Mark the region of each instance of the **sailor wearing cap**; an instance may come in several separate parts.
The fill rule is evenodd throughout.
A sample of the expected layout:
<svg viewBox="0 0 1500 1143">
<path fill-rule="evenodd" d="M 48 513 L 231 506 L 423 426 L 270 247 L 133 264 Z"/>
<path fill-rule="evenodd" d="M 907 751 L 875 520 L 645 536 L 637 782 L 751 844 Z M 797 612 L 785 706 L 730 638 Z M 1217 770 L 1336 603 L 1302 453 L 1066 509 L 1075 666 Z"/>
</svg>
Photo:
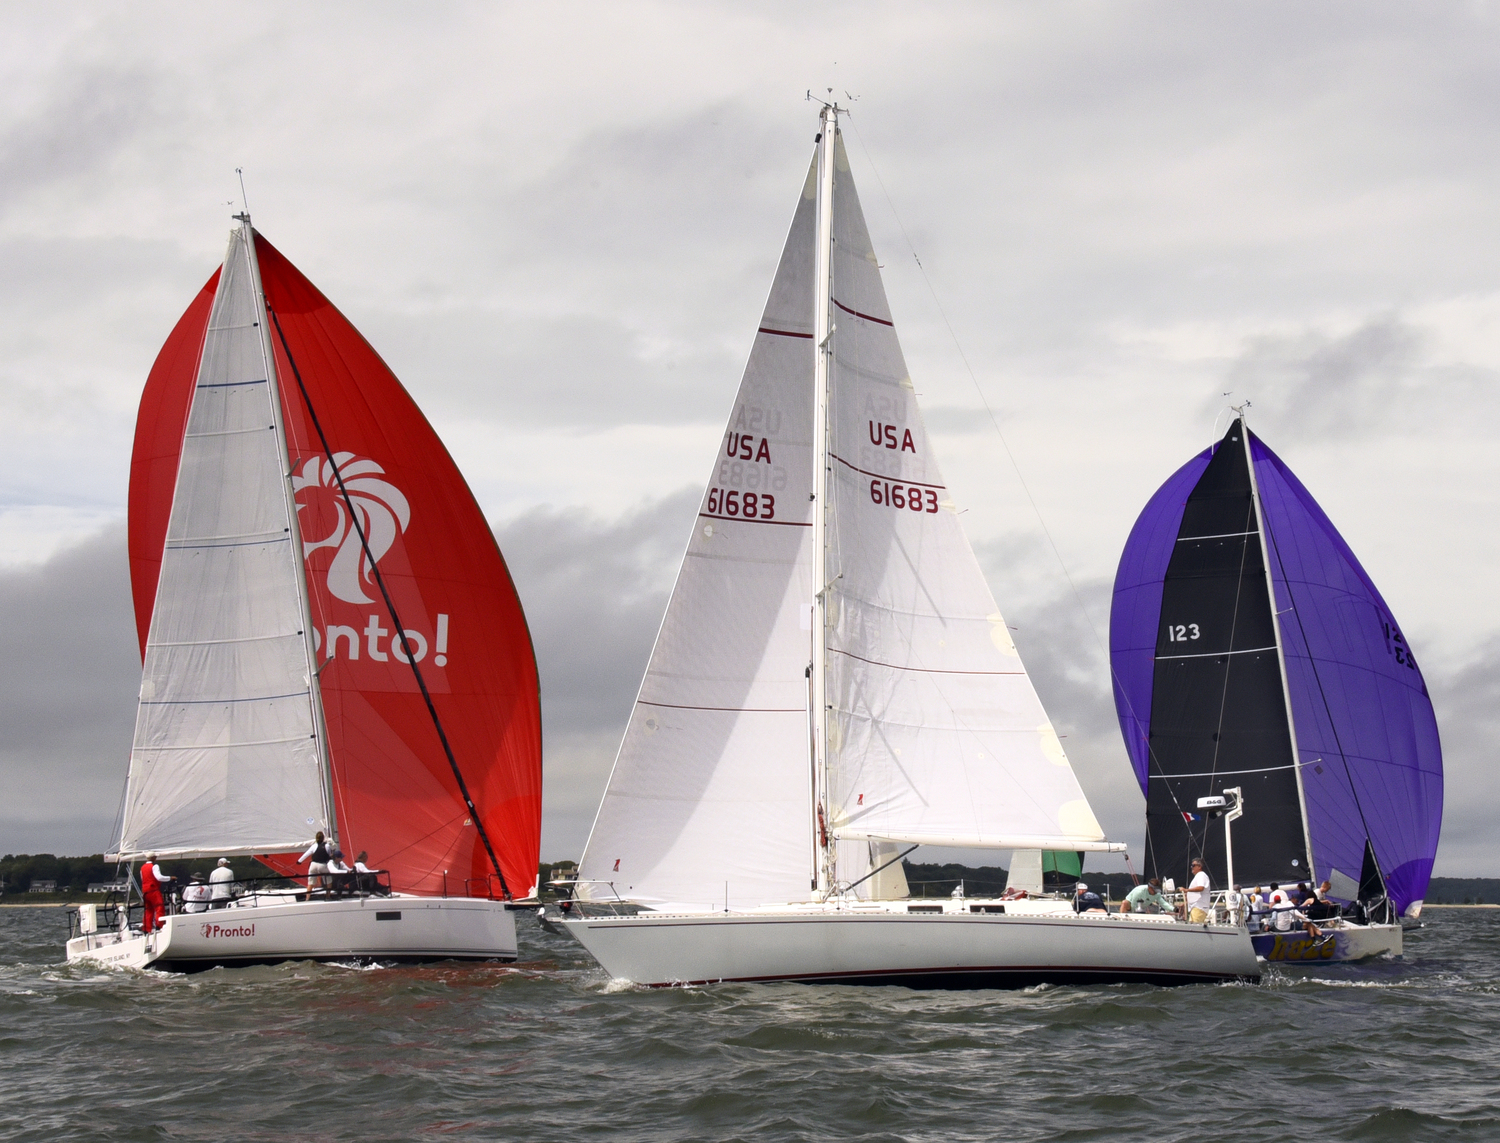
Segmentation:
<svg viewBox="0 0 1500 1143">
<path fill-rule="evenodd" d="M 1074 904 L 1075 912 L 1082 913 L 1107 913 L 1107 909 L 1103 900 L 1100 895 L 1089 888 L 1088 884 L 1081 881 L 1076 884 L 1076 892 Z"/>
<path fill-rule="evenodd" d="M 1187 920 L 1193 923 L 1205 923 L 1212 918 L 1211 883 L 1208 875 L 1204 869 L 1202 860 L 1194 858 L 1191 863 L 1191 877 L 1185 894 L 1186 898 Z"/>
<path fill-rule="evenodd" d="M 200 913 L 208 910 L 210 890 L 202 873 L 193 873 L 189 885 L 183 889 L 182 897 L 186 913 Z"/>
<path fill-rule="evenodd" d="M 234 892 L 235 875 L 227 858 L 221 857 L 209 877 L 211 908 L 217 909 L 227 907 L 233 898 Z"/>
</svg>

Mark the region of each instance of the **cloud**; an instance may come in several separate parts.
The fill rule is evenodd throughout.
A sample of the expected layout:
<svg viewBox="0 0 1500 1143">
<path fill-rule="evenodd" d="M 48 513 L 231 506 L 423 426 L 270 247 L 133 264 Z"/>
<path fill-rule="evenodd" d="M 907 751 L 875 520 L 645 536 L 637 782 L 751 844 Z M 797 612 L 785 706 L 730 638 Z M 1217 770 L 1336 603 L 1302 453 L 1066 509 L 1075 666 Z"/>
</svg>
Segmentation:
<svg viewBox="0 0 1500 1143">
<path fill-rule="evenodd" d="M 1444 804 L 1443 835 L 1436 867 L 1438 876 L 1500 876 L 1497 841 L 1500 837 L 1500 790 L 1495 781 L 1497 745 L 1500 741 L 1500 638 L 1487 643 L 1471 660 L 1449 673 L 1434 676 L 1424 668 L 1437 717 L 1444 749 Z"/>
<path fill-rule="evenodd" d="M 0 802 L 0 851 L 90 854 L 109 845 L 128 765 L 141 668 L 129 591 L 124 527 L 114 525 L 62 550 L 41 566 L 0 572 L 0 614 L 6 615 L 6 654 L 0 670 L 0 724 L 6 728 L 0 758 L 5 793 Z"/>
<path fill-rule="evenodd" d="M 537 508 L 495 530 L 523 602 L 538 658 L 544 723 L 544 814 L 542 852 L 545 860 L 576 859 L 581 855 L 656 635 L 699 500 L 698 489 L 689 488 L 610 520 L 579 509 Z"/>
<path fill-rule="evenodd" d="M 555 544 L 560 578 L 598 543 L 630 544 L 668 490 L 698 485 L 741 371 L 812 145 L 811 85 L 854 95 L 849 152 L 910 368 L 970 536 L 1013 559 L 987 563 L 1024 650 L 1085 774 L 1114 772 L 1103 666 L 1077 650 L 1050 547 L 1055 539 L 1095 616 L 1132 519 L 1168 472 L 1211 441 L 1223 389 L 1254 400 L 1254 424 L 1320 498 L 1419 644 L 1436 693 L 1500 635 L 1492 569 L 1500 563 L 1500 456 L 1488 436 L 1500 408 L 1500 152 L 1494 115 L 1500 23 L 1488 9 L 1201 7 L 1155 2 L 1104 12 L 1056 5 L 832 3 L 826 14 L 841 27 L 836 63 L 795 5 L 644 2 L 554 11 L 520 5 L 454 5 L 435 13 L 376 3 L 271 7 L 249 24 L 180 5 L 0 9 L 8 75 L 0 103 L 0 474 L 0 561 L 33 560 L 123 514 L 133 411 L 156 347 L 219 260 L 242 165 L 259 226 L 344 310 L 394 367 L 452 447 L 491 521 L 533 528 L 506 545 L 524 580 L 520 543 Z M 673 541 L 633 548 L 602 587 L 579 572 L 571 606 L 543 571 L 532 579 L 538 630 L 583 598 L 625 601 L 588 614 L 609 649 L 596 666 L 568 647 L 566 622 L 537 644 L 568 683 L 549 688 L 549 751 L 558 773 L 594 773 L 614 752 L 604 710 L 627 706 L 674 566 Z M 1458 752 L 1478 708 L 1459 702 L 1443 724 Z M 1026 485 L 1012 472 L 980 406 L 996 409 Z M 583 780 L 558 795 L 586 804 Z M 0 574 L 18 592 L 25 569 Z"/>
<path fill-rule="evenodd" d="M 0 676 L 0 724 L 7 728 L 0 759 L 5 795 L 0 801 L 0 852 L 96 852 L 109 844 L 128 765 L 140 674 L 123 527 L 115 525 L 60 551 L 40 566 L 0 571 L 0 614 L 7 615 L 7 655 Z M 536 509 L 496 530 L 524 603 L 538 659 L 543 698 L 548 852 L 576 856 L 581 850 L 655 636 L 697 503 L 697 490 L 685 490 L 608 521 L 576 509 Z"/>
<path fill-rule="evenodd" d="M 61 188 L 71 192 L 80 182 L 95 179 L 117 158 L 135 148 L 140 130 L 151 118 L 159 80 L 147 69 L 137 66 L 105 66 L 90 66 L 58 76 L 56 86 L 43 89 L 38 100 L 20 116 L 0 126 L 0 220 L 28 197 Z"/>
<path fill-rule="evenodd" d="M 108 846 L 128 761 L 139 673 L 122 527 L 112 525 L 36 567 L 0 571 L 0 608 L 9 617 L 6 665 L 0 676 L 0 721 L 8 730 L 0 755 L 5 795 L 0 804 L 0 852 L 93 852 Z M 525 606 L 541 674 L 544 723 L 544 855 L 553 860 L 581 853 L 660 622 L 698 501 L 697 488 L 687 488 L 612 519 L 569 508 L 537 508 L 495 530 Z M 1139 850 L 1144 808 L 1119 736 L 1101 638 L 1111 590 L 1107 580 L 1084 580 L 1075 592 L 1037 569 L 1046 554 L 1033 542 L 1017 540 L 981 546 L 978 552 L 1036 687 L 1107 834 Z M 1500 796 L 1490 778 L 1500 729 L 1500 639 L 1452 672 L 1427 671 L 1444 740 L 1448 795 L 1438 869 L 1442 875 L 1500 875 L 1494 843 Z"/>
</svg>

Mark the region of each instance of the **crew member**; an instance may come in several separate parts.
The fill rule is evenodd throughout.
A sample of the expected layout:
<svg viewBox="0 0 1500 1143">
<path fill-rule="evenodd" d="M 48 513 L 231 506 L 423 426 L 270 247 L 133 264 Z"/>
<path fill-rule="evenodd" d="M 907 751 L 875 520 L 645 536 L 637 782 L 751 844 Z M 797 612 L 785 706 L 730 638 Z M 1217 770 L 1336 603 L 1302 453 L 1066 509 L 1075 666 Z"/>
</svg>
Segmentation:
<svg viewBox="0 0 1500 1143">
<path fill-rule="evenodd" d="M 209 878 L 210 894 L 210 908 L 217 909 L 228 907 L 234 895 L 235 874 L 227 858 L 220 857 Z"/>
<path fill-rule="evenodd" d="M 324 833 L 317 830 L 314 840 L 297 860 L 298 864 L 309 862 L 307 883 L 310 896 L 314 889 L 325 889 L 329 880 L 326 876 L 329 852 Z"/>
<path fill-rule="evenodd" d="M 140 880 L 143 903 L 143 911 L 142 932 L 148 934 L 157 930 L 162 922 L 164 901 L 163 896 L 163 886 L 172 880 L 159 868 L 156 853 L 150 853 L 140 869 Z"/>
<path fill-rule="evenodd" d="M 354 887 L 354 872 L 343 860 L 342 850 L 333 847 L 330 851 L 327 867 L 328 872 L 331 876 L 331 892 L 337 896 L 343 896 L 351 892 Z"/>
<path fill-rule="evenodd" d="M 1313 901 L 1305 903 L 1304 911 L 1310 920 L 1320 920 L 1338 917 L 1342 909 L 1330 898 L 1331 884 L 1328 880 L 1324 880 L 1315 892 L 1315 897 Z"/>
<path fill-rule="evenodd" d="M 1127 895 L 1121 905 L 1121 912 L 1149 913 L 1164 913 L 1170 911 L 1169 904 L 1161 892 L 1161 878 L 1151 878 L 1145 883 L 1135 886 Z"/>
<path fill-rule="evenodd" d="M 1107 909 L 1103 900 L 1098 893 L 1092 891 L 1085 882 L 1078 882 L 1076 886 L 1076 893 L 1074 907 L 1076 913 L 1107 913 Z"/>
<path fill-rule="evenodd" d="M 1289 891 L 1282 889 L 1278 883 L 1272 883 L 1269 901 L 1271 912 L 1271 928 L 1278 932 L 1289 932 L 1298 918 L 1296 906 Z"/>
<path fill-rule="evenodd" d="M 356 859 L 354 867 L 356 874 L 356 886 L 359 892 L 385 895 L 386 891 L 380 883 L 375 871 L 367 866 L 368 856 L 367 851 L 361 851 Z"/>
<path fill-rule="evenodd" d="M 206 883 L 203 874 L 195 873 L 191 875 L 190 883 L 183 889 L 182 898 L 186 913 L 200 913 L 208 910 L 210 893 L 209 887 Z"/>
<path fill-rule="evenodd" d="M 1257 885 L 1250 895 L 1250 922 L 1249 927 L 1252 932 L 1265 930 L 1269 927 L 1270 909 L 1266 895 L 1267 891 Z"/>
<path fill-rule="evenodd" d="M 1191 863 L 1191 877 L 1185 893 L 1187 920 L 1191 923 L 1207 923 L 1212 917 L 1211 884 L 1208 874 L 1204 871 L 1202 859 L 1194 859 Z"/>
</svg>

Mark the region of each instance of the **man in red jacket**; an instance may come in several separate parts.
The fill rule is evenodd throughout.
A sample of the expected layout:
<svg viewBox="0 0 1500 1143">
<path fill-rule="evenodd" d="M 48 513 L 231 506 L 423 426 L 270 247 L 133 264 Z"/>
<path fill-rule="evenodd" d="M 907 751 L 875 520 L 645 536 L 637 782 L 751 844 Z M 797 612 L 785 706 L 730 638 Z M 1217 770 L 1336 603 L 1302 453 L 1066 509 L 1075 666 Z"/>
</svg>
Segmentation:
<svg viewBox="0 0 1500 1143">
<path fill-rule="evenodd" d="M 161 871 L 157 861 L 157 854 L 151 853 L 140 868 L 140 880 L 144 907 L 142 931 L 148 934 L 160 927 L 164 905 L 162 885 L 170 879 Z"/>
</svg>

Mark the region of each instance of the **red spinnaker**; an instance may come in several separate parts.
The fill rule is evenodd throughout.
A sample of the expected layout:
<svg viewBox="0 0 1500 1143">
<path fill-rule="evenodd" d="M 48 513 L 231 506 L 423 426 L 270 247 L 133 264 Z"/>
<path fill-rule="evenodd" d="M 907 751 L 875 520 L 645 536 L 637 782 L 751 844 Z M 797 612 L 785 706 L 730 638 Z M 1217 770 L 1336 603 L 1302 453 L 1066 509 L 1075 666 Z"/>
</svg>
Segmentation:
<svg viewBox="0 0 1500 1143">
<path fill-rule="evenodd" d="M 526 621 L 507 567 L 475 499 L 440 439 L 399 381 L 354 327 L 290 262 L 257 233 L 257 251 L 268 307 L 278 317 L 292 360 L 272 328 L 318 650 L 341 846 L 350 857 L 367 850 L 369 866 L 391 870 L 394 888 L 410 893 L 499 894 L 481 838 L 468 812 L 310 416 L 316 414 L 511 893 L 523 897 L 536 879 L 541 805 L 541 729 L 536 664 Z M 141 401 L 130 488 L 130 551 L 138 627 L 143 641 L 149 625 L 185 419 L 217 275 L 187 310 L 158 356 Z M 290 872 L 291 858 L 272 854 L 269 864 Z"/>
</svg>

